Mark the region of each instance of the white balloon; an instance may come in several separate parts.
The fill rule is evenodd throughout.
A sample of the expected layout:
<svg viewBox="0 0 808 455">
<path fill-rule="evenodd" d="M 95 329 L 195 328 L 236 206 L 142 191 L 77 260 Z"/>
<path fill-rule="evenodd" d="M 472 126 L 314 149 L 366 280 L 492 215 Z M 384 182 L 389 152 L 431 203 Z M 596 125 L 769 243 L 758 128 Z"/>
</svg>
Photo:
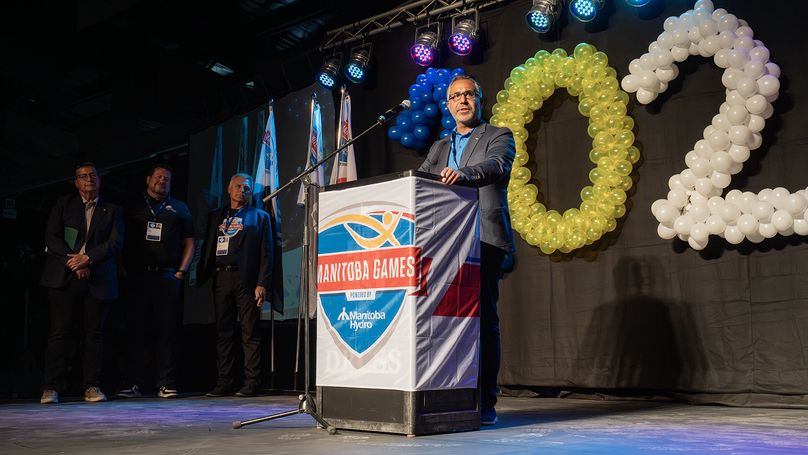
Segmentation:
<svg viewBox="0 0 808 455">
<path fill-rule="evenodd" d="M 709 178 L 705 177 L 706 178 L 700 178 L 696 180 L 695 187 L 696 193 L 704 196 L 702 197 L 709 197 L 715 190 L 714 186 Z M 691 199 L 694 197 L 691 195 Z"/>
<path fill-rule="evenodd" d="M 682 183 L 681 180 L 680 174 L 675 174 L 669 178 L 668 185 L 669 189 L 674 190 L 672 189 L 677 189 L 686 190 L 686 189 Z"/>
<path fill-rule="evenodd" d="M 655 65 L 655 60 L 651 53 L 645 53 L 639 58 L 640 65 L 643 70 L 650 70 L 654 69 Z"/>
<path fill-rule="evenodd" d="M 794 231 L 799 235 L 804 236 L 808 235 L 808 221 L 801 219 L 795 219 L 793 226 Z M 692 233 L 692 228 L 691 231 Z"/>
<path fill-rule="evenodd" d="M 689 215 L 682 215 L 677 218 L 674 222 L 673 229 L 679 234 L 685 235 L 689 235 L 690 229 L 694 223 L 692 219 Z"/>
<path fill-rule="evenodd" d="M 721 18 L 718 23 L 718 27 L 720 31 L 727 31 L 734 32 L 739 26 L 737 17 L 732 14 L 727 14 Z"/>
<path fill-rule="evenodd" d="M 728 133 L 729 139 L 733 144 L 740 145 L 745 145 L 750 143 L 752 136 L 752 134 L 749 129 L 745 126 L 731 126 Z"/>
<path fill-rule="evenodd" d="M 639 88 L 636 93 L 637 100 L 642 104 L 648 104 L 652 102 L 657 97 L 657 93 L 647 90 L 643 88 Z"/>
<path fill-rule="evenodd" d="M 737 204 L 743 213 L 751 213 L 753 205 L 758 202 L 757 195 L 751 192 L 743 192 L 741 196 L 737 200 L 736 204 Z"/>
<path fill-rule="evenodd" d="M 707 228 L 707 226 L 703 223 L 694 223 L 690 229 L 690 234 L 691 238 L 701 243 L 707 240 L 710 233 Z"/>
<path fill-rule="evenodd" d="M 691 27 L 688 31 L 688 36 L 691 42 L 698 42 L 703 39 L 703 38 L 699 30 L 699 27 L 693 26 L 695 27 Z"/>
<path fill-rule="evenodd" d="M 749 159 L 750 155 L 750 151 L 749 147 L 742 145 L 734 144 L 729 147 L 728 153 L 730 157 L 734 162 L 739 163 L 743 163 Z"/>
<path fill-rule="evenodd" d="M 740 125 L 744 124 L 748 121 L 749 117 L 749 113 L 746 109 L 744 105 L 730 105 L 727 103 L 729 107 L 726 113 L 727 120 L 733 125 Z"/>
<path fill-rule="evenodd" d="M 774 225 L 770 223 L 762 223 L 762 221 L 759 225 L 759 233 L 765 238 L 772 238 L 777 235 L 778 232 Z"/>
<path fill-rule="evenodd" d="M 633 59 L 629 64 L 629 72 L 632 74 L 637 74 L 644 70 L 643 69 L 640 63 L 640 59 Z"/>
<path fill-rule="evenodd" d="M 706 220 L 705 225 L 710 234 L 717 235 L 723 233 L 726 227 L 726 224 L 720 216 L 716 215 L 712 215 Z"/>
<path fill-rule="evenodd" d="M 721 79 L 723 85 L 730 89 L 736 89 L 739 79 L 743 76 L 743 72 L 735 68 L 730 67 L 730 68 L 725 69 Z"/>
<path fill-rule="evenodd" d="M 745 108 L 746 99 L 737 92 L 737 90 L 728 90 L 727 93 L 726 101 L 729 105 L 734 106 L 740 106 Z"/>
<path fill-rule="evenodd" d="M 751 60 L 745 64 L 743 70 L 745 75 L 755 80 L 756 80 L 762 76 L 766 73 L 766 69 L 765 64 L 757 60 Z"/>
<path fill-rule="evenodd" d="M 700 157 L 693 151 L 688 153 L 688 155 L 693 154 L 694 158 L 689 165 L 694 175 L 700 179 L 704 178 L 708 176 L 712 170 L 709 160 Z"/>
<path fill-rule="evenodd" d="M 721 172 L 728 172 L 733 162 L 731 158 L 728 153 L 723 151 L 720 151 L 713 154 L 710 159 L 710 166 L 715 170 Z"/>
<path fill-rule="evenodd" d="M 658 68 L 654 71 L 655 75 L 659 81 L 664 82 L 668 82 L 674 80 L 678 75 L 678 68 L 674 65 L 670 65 L 666 66 L 662 66 Z"/>
<path fill-rule="evenodd" d="M 710 211 L 706 203 L 692 203 L 688 212 L 688 214 L 692 219 L 694 223 L 701 223 L 705 222 L 710 215 Z"/>
<path fill-rule="evenodd" d="M 724 237 L 729 243 L 734 244 L 738 244 L 742 242 L 744 238 L 744 234 L 741 232 L 737 226 L 728 225 L 724 232 Z"/>
<path fill-rule="evenodd" d="M 706 138 L 710 144 L 711 148 L 717 151 L 721 151 L 729 147 L 730 141 L 728 134 L 726 132 L 716 129 Z M 712 162 L 712 156 L 711 159 Z"/>
<path fill-rule="evenodd" d="M 762 95 L 758 94 L 753 96 L 746 100 L 745 105 L 748 111 L 752 114 L 758 115 L 764 112 L 768 103 Z"/>
<path fill-rule="evenodd" d="M 738 218 L 737 223 L 737 227 L 744 235 L 748 235 L 758 231 L 758 221 L 753 215 L 749 214 L 743 214 Z"/>
<path fill-rule="evenodd" d="M 687 239 L 688 244 L 695 250 L 702 250 L 707 246 L 708 242 L 708 240 L 706 239 L 702 240 L 704 241 L 699 241 L 695 239 L 691 237 Z"/>
<path fill-rule="evenodd" d="M 694 186 L 697 179 L 696 177 L 690 169 L 684 169 L 680 174 L 681 181 L 683 186 L 688 190 L 693 190 Z"/>
<path fill-rule="evenodd" d="M 775 94 L 779 91 L 780 85 L 779 79 L 777 77 L 770 75 L 766 75 L 757 80 L 757 88 L 761 95 L 766 96 L 770 96 Z"/>
<path fill-rule="evenodd" d="M 694 151 L 695 151 L 697 155 L 703 158 L 709 158 L 714 151 L 709 144 L 708 140 L 702 139 L 697 141 L 694 147 Z"/>
<path fill-rule="evenodd" d="M 757 61 L 763 64 L 768 63 L 770 56 L 770 51 L 766 47 L 762 46 L 755 46 L 749 53 L 750 59 Z"/>
<path fill-rule="evenodd" d="M 779 78 L 781 74 L 781 70 L 779 66 L 775 63 L 771 62 L 765 64 L 766 69 L 768 73 L 769 74 L 775 77 Z"/>
<path fill-rule="evenodd" d="M 655 215 L 657 220 L 661 223 L 668 224 L 673 222 L 680 214 L 679 210 L 666 201 L 665 203 L 658 206 Z"/>
<path fill-rule="evenodd" d="M 756 82 L 753 78 L 745 74 L 740 77 L 737 83 L 737 90 L 739 94 L 745 98 L 749 98 L 758 92 L 758 86 Z"/>
<path fill-rule="evenodd" d="M 766 239 L 760 233 L 756 231 L 756 232 L 751 233 L 746 236 L 747 240 L 751 241 L 753 243 L 759 243 Z"/>
<path fill-rule="evenodd" d="M 728 57 L 729 64 L 732 68 L 742 70 L 745 64 L 750 60 L 749 53 L 746 49 L 739 49 L 737 48 L 730 51 Z"/>
<path fill-rule="evenodd" d="M 751 209 L 751 213 L 755 218 L 761 222 L 769 222 L 774 211 L 773 205 L 770 202 L 758 200 L 759 201 L 754 202 Z"/>
<path fill-rule="evenodd" d="M 773 191 L 771 188 L 767 188 L 760 190 L 758 193 L 758 199 L 762 201 L 770 202 L 771 204 L 771 199 Z"/>
<path fill-rule="evenodd" d="M 711 183 L 717 188 L 721 188 L 722 189 L 727 187 L 731 182 L 731 176 L 727 173 L 717 171 L 713 171 L 710 176 Z"/>
<path fill-rule="evenodd" d="M 783 206 L 786 211 L 794 217 L 798 216 L 803 214 L 808 206 L 808 201 L 804 198 L 798 194 L 791 194 L 786 197 Z"/>
<path fill-rule="evenodd" d="M 668 202 L 664 199 L 659 199 L 652 203 L 651 210 L 652 214 L 656 217 L 656 212 L 659 206 Z"/>
<path fill-rule="evenodd" d="M 748 128 L 754 133 L 759 133 L 765 126 L 765 120 L 762 116 L 756 115 L 750 115 L 748 121 Z"/>
<path fill-rule="evenodd" d="M 675 62 L 680 62 L 686 60 L 689 55 L 689 47 L 684 47 L 676 46 L 671 48 L 671 54 Z"/>
<path fill-rule="evenodd" d="M 739 209 L 735 204 L 728 202 L 721 206 L 719 216 L 728 224 L 736 222 L 739 217 L 740 217 L 741 213 Z"/>
<path fill-rule="evenodd" d="M 681 209 L 686 205 L 688 200 L 687 195 L 684 190 L 676 189 L 671 189 L 667 195 L 667 199 L 672 206 Z"/>
<path fill-rule="evenodd" d="M 751 50 L 755 45 L 754 41 L 751 37 L 745 36 L 738 36 L 733 43 L 734 49 L 740 49 Z M 736 30 L 736 36 L 738 33 Z"/>
<path fill-rule="evenodd" d="M 660 238 L 667 240 L 673 239 L 676 235 L 676 231 L 673 229 L 665 226 L 660 223 L 657 228 L 657 233 Z"/>
<path fill-rule="evenodd" d="M 726 116 L 722 114 L 716 114 L 712 119 L 712 124 L 716 129 L 724 132 L 728 132 L 731 124 Z M 729 105 L 726 106 L 729 107 Z"/>
<path fill-rule="evenodd" d="M 777 210 L 772 216 L 771 220 L 774 227 L 781 233 L 791 228 L 793 224 L 793 217 L 785 210 Z"/>
<path fill-rule="evenodd" d="M 627 92 L 631 93 L 636 92 L 639 87 L 639 82 L 637 76 L 634 74 L 628 74 L 622 79 L 621 83 L 621 87 Z"/>
</svg>

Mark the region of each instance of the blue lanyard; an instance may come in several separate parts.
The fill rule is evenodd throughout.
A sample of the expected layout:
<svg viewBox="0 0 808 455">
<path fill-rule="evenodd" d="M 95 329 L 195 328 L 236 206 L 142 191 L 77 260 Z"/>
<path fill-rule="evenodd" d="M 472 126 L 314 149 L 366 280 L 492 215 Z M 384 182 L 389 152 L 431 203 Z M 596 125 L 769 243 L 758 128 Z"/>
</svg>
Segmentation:
<svg viewBox="0 0 808 455">
<path fill-rule="evenodd" d="M 151 213 L 153 217 L 154 221 L 157 221 L 157 217 L 161 211 L 165 208 L 169 201 L 170 201 L 171 197 L 170 195 L 166 197 L 166 198 L 158 208 L 156 212 L 155 211 L 152 207 L 148 200 L 147 196 L 144 195 L 144 201 L 147 207 Z"/>
<path fill-rule="evenodd" d="M 243 208 L 243 207 L 237 210 L 233 215 L 226 220 L 225 228 L 221 231 L 227 236 L 227 232 L 232 223 L 236 216 L 240 214 Z"/>
</svg>

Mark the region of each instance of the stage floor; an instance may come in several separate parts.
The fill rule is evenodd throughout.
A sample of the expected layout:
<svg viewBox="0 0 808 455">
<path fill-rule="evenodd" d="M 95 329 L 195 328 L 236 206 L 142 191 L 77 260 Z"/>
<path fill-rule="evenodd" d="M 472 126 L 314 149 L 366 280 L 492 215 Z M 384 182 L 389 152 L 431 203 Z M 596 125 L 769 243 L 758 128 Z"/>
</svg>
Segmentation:
<svg viewBox="0 0 808 455">
<path fill-rule="evenodd" d="M 737 408 L 645 402 L 615 402 L 568 399 L 502 398 L 499 405 L 500 423 L 479 431 L 408 438 L 404 436 L 342 430 L 333 437 L 316 427 L 311 416 L 300 414 L 233 430 L 231 422 L 297 409 L 297 398 L 290 396 L 267 396 L 254 398 L 222 398 L 186 397 L 175 400 L 148 398 L 93 404 L 69 400 L 59 405 L 47 406 L 32 402 L 0 403 L 0 453 L 48 454 L 52 453 L 245 454 L 465 454 L 651 454 L 655 453 L 808 454 L 808 409 L 786 409 Z"/>
</svg>

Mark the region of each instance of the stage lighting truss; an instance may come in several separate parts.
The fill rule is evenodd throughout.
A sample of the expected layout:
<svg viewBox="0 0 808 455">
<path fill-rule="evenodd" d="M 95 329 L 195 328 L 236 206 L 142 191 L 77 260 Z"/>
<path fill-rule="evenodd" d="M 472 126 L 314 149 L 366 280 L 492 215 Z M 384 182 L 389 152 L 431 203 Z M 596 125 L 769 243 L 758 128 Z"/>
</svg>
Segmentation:
<svg viewBox="0 0 808 455">
<path fill-rule="evenodd" d="M 350 52 L 349 58 L 344 70 L 344 74 L 349 81 L 357 84 L 363 82 L 367 76 L 372 48 L 372 44 L 368 43 L 352 48 Z"/>
<path fill-rule="evenodd" d="M 534 31 L 538 33 L 547 33 L 559 19 L 560 11 L 563 7 L 563 0 L 533 0 L 533 5 L 525 16 L 528 26 Z"/>
<path fill-rule="evenodd" d="M 440 23 L 434 23 L 416 28 L 415 33 L 415 40 L 413 45 L 410 49 L 410 55 L 413 61 L 417 64 L 425 67 L 430 65 L 438 59 L 439 53 L 439 48 L 440 37 L 442 36 Z"/>
<path fill-rule="evenodd" d="M 324 60 L 320 70 L 317 75 L 317 81 L 324 89 L 333 90 L 337 84 L 339 77 L 341 66 L 342 54 L 334 54 L 324 59 Z"/>
<path fill-rule="evenodd" d="M 599 10 L 603 7 L 605 0 L 571 0 L 569 7 L 570 13 L 578 20 L 582 22 L 589 22 L 594 20 Z"/>
</svg>

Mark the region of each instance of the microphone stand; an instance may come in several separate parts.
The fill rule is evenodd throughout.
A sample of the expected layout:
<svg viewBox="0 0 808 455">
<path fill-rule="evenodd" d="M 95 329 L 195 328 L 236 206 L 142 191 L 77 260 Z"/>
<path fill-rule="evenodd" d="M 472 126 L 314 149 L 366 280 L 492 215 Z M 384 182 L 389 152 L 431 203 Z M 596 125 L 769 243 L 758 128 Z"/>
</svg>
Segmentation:
<svg viewBox="0 0 808 455">
<path fill-rule="evenodd" d="M 313 417 L 321 427 L 327 430 L 328 434 L 333 435 L 337 433 L 336 428 L 326 422 L 317 411 L 314 397 L 310 392 L 310 346 L 309 279 L 309 267 L 305 267 L 307 276 L 302 277 L 301 290 L 304 318 L 304 392 L 298 396 L 299 403 L 297 409 L 287 411 L 266 416 L 242 421 L 233 421 L 232 428 L 238 429 L 248 425 L 304 413 Z M 394 117 L 398 113 L 392 113 L 379 116 L 376 122 L 356 136 L 338 148 L 331 152 L 318 162 L 308 167 L 284 185 L 262 199 L 265 203 L 278 196 L 279 193 L 302 180 L 304 187 L 304 208 L 306 220 L 304 224 L 302 256 L 303 265 L 310 265 L 309 234 L 311 228 L 310 199 L 309 191 L 311 183 L 309 174 L 323 165 L 343 150 L 377 127 L 382 125 Z"/>
</svg>

